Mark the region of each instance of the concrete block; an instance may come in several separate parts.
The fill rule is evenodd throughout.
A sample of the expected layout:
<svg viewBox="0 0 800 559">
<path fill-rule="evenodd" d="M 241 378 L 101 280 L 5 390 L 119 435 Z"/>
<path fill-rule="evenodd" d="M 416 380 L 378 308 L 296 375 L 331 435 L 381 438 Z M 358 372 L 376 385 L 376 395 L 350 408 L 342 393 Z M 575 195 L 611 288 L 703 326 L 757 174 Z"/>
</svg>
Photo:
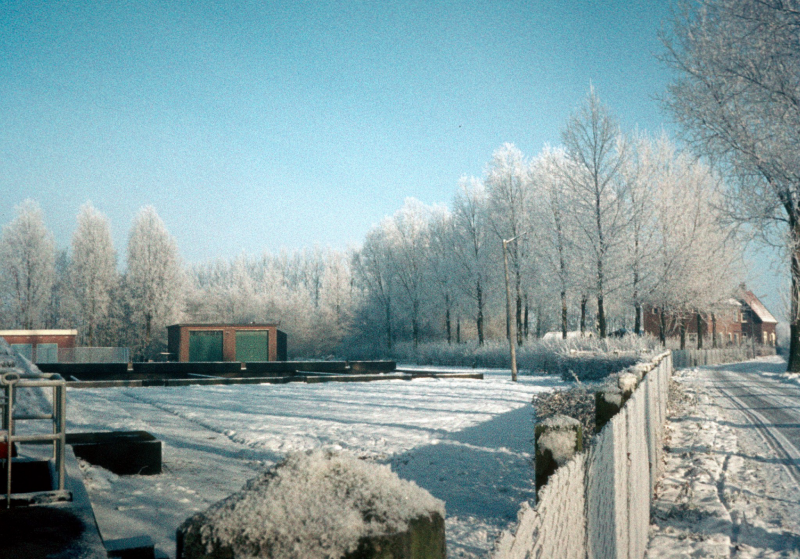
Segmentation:
<svg viewBox="0 0 800 559">
<path fill-rule="evenodd" d="M 414 484 L 401 479 L 386 466 L 360 460 L 350 455 L 316 451 L 289 455 L 286 460 L 247 483 L 241 491 L 191 517 L 178 528 L 176 535 L 176 559 L 230 559 L 238 557 L 282 558 L 326 557 L 348 559 L 445 559 L 444 504 Z"/>
<path fill-rule="evenodd" d="M 352 361 L 348 362 L 352 373 L 356 374 L 361 373 L 370 373 L 391 372 L 396 369 L 396 362 L 389 360 L 374 360 L 372 361 Z"/>
<path fill-rule="evenodd" d="M 155 559 L 154 541 L 148 536 L 144 535 L 134 537 L 112 540 L 108 540 L 104 541 L 107 552 L 109 558 L 124 559 Z"/>
<path fill-rule="evenodd" d="M 75 455 L 89 463 L 103 467 L 119 475 L 153 475 L 161 473 L 162 455 L 162 443 L 152 435 L 144 431 L 118 431 L 109 432 L 67 433 L 66 438 L 67 444 L 72 445 Z"/>
</svg>

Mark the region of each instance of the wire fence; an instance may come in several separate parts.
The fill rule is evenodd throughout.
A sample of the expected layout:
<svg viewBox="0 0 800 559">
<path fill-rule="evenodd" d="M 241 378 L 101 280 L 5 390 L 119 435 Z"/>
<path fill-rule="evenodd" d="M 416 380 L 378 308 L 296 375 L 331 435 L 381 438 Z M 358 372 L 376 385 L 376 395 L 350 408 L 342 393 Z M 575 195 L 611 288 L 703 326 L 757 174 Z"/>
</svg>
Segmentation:
<svg viewBox="0 0 800 559">
<path fill-rule="evenodd" d="M 58 363 L 128 363 L 130 360 L 130 352 L 129 348 L 123 347 L 78 347 L 74 348 L 58 348 Z"/>
</svg>

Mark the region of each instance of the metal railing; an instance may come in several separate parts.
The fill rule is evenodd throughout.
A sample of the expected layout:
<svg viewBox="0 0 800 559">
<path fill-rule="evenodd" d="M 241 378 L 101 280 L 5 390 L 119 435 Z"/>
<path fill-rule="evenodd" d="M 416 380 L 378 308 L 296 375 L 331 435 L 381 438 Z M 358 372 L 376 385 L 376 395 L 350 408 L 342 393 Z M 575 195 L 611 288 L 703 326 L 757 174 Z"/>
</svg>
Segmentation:
<svg viewBox="0 0 800 559">
<path fill-rule="evenodd" d="M 6 443 L 6 457 L 0 456 L 0 460 L 5 462 L 6 485 L 5 506 L 10 509 L 12 501 L 13 448 L 15 443 L 53 444 L 52 458 L 56 480 L 55 489 L 21 494 L 15 494 L 14 501 L 23 504 L 71 500 L 71 493 L 65 490 L 66 399 L 66 381 L 58 374 L 26 372 L 17 368 L 12 369 L 0 369 L 0 388 L 3 392 L 0 402 L 2 409 L 2 431 L 0 431 L 0 442 Z M 52 410 L 48 413 L 35 413 L 21 414 L 15 413 L 16 394 L 19 390 L 29 388 L 52 388 Z M 52 421 L 52 433 L 20 435 L 16 433 L 16 422 L 32 420 Z"/>
</svg>

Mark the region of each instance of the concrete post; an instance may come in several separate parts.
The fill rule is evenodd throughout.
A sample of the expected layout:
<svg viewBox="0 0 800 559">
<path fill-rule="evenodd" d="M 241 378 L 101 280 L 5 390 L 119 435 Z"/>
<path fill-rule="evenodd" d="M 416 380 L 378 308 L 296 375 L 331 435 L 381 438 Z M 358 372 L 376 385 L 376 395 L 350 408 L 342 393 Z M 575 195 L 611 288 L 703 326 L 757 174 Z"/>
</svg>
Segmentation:
<svg viewBox="0 0 800 559">
<path fill-rule="evenodd" d="M 563 415 L 555 415 L 535 425 L 535 481 L 537 493 L 559 466 L 561 466 L 570 460 L 575 454 L 583 450 L 583 437 L 581 423 L 576 419 Z"/>
<path fill-rule="evenodd" d="M 622 394 L 622 404 L 624 404 L 632 395 L 640 379 L 638 380 L 636 375 L 632 373 L 623 373 L 618 378 L 618 387 Z"/>
<path fill-rule="evenodd" d="M 610 387 L 595 393 L 595 433 L 599 433 L 602 429 L 621 409 L 634 392 L 639 381 L 638 374 L 632 373 L 622 373 L 618 379 L 618 385 L 615 387 Z"/>
</svg>

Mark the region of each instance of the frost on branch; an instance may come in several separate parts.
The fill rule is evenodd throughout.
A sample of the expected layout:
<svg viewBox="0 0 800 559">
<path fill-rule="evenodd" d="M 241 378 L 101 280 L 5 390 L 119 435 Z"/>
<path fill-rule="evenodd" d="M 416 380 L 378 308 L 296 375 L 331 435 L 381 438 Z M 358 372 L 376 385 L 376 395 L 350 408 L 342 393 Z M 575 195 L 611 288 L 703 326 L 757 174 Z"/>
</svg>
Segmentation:
<svg viewBox="0 0 800 559">
<path fill-rule="evenodd" d="M 206 511 L 190 518 L 177 530 L 178 557 L 198 559 L 251 557 L 313 559 L 349 557 L 372 557 L 391 548 L 393 558 L 444 557 L 444 504 L 412 482 L 402 480 L 386 466 L 363 461 L 349 455 L 315 451 L 289 455 L 284 462 L 267 470 L 246 484 L 241 491 L 213 505 Z"/>
</svg>

